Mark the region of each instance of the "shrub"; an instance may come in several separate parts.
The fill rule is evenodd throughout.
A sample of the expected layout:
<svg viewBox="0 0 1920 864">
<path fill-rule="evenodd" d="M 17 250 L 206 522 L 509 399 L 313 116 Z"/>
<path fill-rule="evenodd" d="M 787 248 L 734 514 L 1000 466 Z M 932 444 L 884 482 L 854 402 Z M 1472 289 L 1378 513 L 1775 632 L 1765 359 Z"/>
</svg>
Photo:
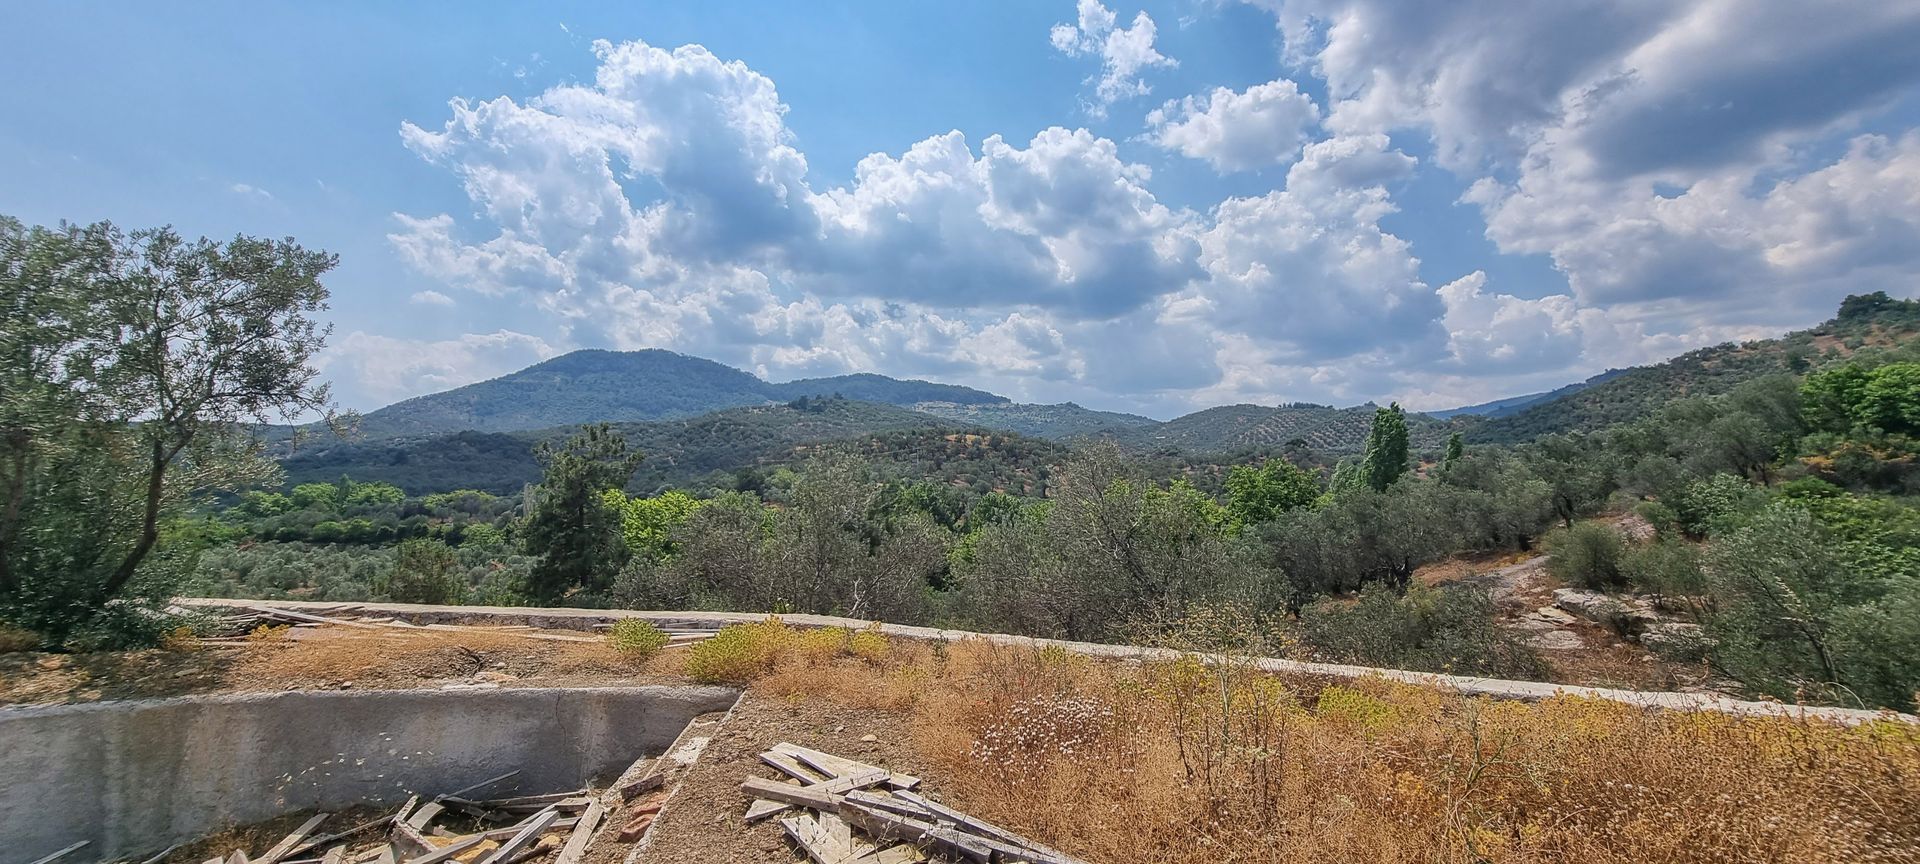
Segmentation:
<svg viewBox="0 0 1920 864">
<path fill-rule="evenodd" d="M 1594 521 L 1577 524 L 1554 537 L 1549 544 L 1550 557 L 1547 568 L 1556 576 L 1567 583 L 1594 590 L 1604 590 L 1623 587 L 1627 582 L 1620 566 L 1626 547 L 1620 535 L 1609 526 Z"/>
<path fill-rule="evenodd" d="M 771 672 L 779 658 L 794 643 L 794 633 L 776 617 L 770 617 L 761 623 L 729 625 L 710 638 L 696 643 L 688 649 L 685 666 L 686 674 L 694 680 L 709 683 L 746 684 Z"/>
<path fill-rule="evenodd" d="M 646 660 L 668 645 L 669 635 L 649 621 L 635 618 L 626 618 L 614 623 L 607 636 L 608 643 L 615 649 L 639 661 Z"/>
<path fill-rule="evenodd" d="M 851 634 L 845 643 L 846 652 L 863 660 L 876 663 L 885 659 L 890 650 L 890 643 L 887 637 L 880 632 L 877 624 Z"/>
<path fill-rule="evenodd" d="M 1705 592 L 1706 586 L 1701 566 L 1701 555 L 1695 547 L 1683 541 L 1664 540 L 1626 550 L 1620 560 L 1619 568 L 1626 582 L 1641 591 L 1670 596 L 1696 596 Z"/>
<path fill-rule="evenodd" d="M 1472 586 L 1449 586 L 1437 589 L 1414 585 L 1403 598 L 1377 582 L 1361 591 L 1357 604 L 1328 599 L 1305 608 L 1299 623 L 1299 640 L 1318 660 L 1422 671 L 1451 672 L 1513 678 L 1540 678 L 1548 671 L 1543 661 L 1517 635 L 1496 625 L 1492 599 L 1485 589 Z"/>
<path fill-rule="evenodd" d="M 465 592 L 464 580 L 458 570 L 459 561 L 456 552 L 439 539 L 419 538 L 402 542 L 395 549 L 393 570 L 389 578 L 387 594 L 394 601 L 407 603 L 440 604 L 458 602 Z"/>
<path fill-rule="evenodd" d="M 7 625 L 0 624 L 0 654 L 30 651 L 37 649 L 42 641 L 39 635 L 31 631 Z"/>
</svg>

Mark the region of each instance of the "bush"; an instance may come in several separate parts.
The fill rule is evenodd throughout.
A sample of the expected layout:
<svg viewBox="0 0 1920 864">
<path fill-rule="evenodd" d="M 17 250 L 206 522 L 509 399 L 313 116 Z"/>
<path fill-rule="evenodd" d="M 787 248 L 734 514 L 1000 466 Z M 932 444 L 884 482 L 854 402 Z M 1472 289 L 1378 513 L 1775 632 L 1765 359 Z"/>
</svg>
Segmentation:
<svg viewBox="0 0 1920 864">
<path fill-rule="evenodd" d="M 791 645 L 795 633 L 776 617 L 770 617 L 761 623 L 728 625 L 711 638 L 695 643 L 688 649 L 685 669 L 687 676 L 704 683 L 721 683 L 744 685 L 771 672 L 779 658 Z"/>
<path fill-rule="evenodd" d="M 464 580 L 459 571 L 458 557 L 454 550 L 438 539 L 420 538 L 402 542 L 395 549 L 393 570 L 389 578 L 387 594 L 395 602 L 430 604 L 457 603 L 465 592 Z"/>
<path fill-rule="evenodd" d="M 1685 541 L 1664 540 L 1626 550 L 1618 565 L 1626 581 L 1638 590 L 1668 596 L 1696 596 L 1704 593 L 1706 589 L 1699 550 Z"/>
<path fill-rule="evenodd" d="M 31 631 L 6 625 L 0 623 L 0 654 L 30 651 L 37 649 L 43 641 L 39 635 Z"/>
<path fill-rule="evenodd" d="M 1555 536 L 1549 543 L 1550 558 L 1547 567 L 1555 576 L 1570 584 L 1593 590 L 1608 590 L 1623 587 L 1628 583 L 1620 566 L 1626 550 L 1623 539 L 1612 527 L 1596 522 L 1582 522 Z"/>
<path fill-rule="evenodd" d="M 607 636 L 608 643 L 615 649 L 639 661 L 646 661 L 668 645 L 669 635 L 650 622 L 642 619 L 626 618 L 614 623 Z"/>
<path fill-rule="evenodd" d="M 1357 604 L 1328 599 L 1305 608 L 1299 623 L 1299 640 L 1318 660 L 1419 671 L 1463 673 L 1513 678 L 1544 678 L 1547 665 L 1515 634 L 1496 625 L 1493 602 L 1486 590 L 1475 586 L 1451 586 L 1435 589 L 1415 585 L 1401 598 L 1383 585 L 1373 584 L 1361 591 Z"/>
</svg>

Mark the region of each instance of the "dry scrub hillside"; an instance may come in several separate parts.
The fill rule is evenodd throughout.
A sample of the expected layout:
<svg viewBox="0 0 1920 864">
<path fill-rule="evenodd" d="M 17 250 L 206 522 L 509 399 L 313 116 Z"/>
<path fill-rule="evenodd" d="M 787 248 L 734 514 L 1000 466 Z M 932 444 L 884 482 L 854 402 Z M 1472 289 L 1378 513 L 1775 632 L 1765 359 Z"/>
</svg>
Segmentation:
<svg viewBox="0 0 1920 864">
<path fill-rule="evenodd" d="M 1817 721 L 1644 710 L 1615 703 L 1563 697 L 1536 704 L 1475 699 L 1379 680 L 1338 682 L 1268 676 L 1236 663 L 1097 661 L 1063 650 L 890 639 L 873 631 L 803 630 L 770 621 L 729 627 L 692 646 L 636 651 L 618 641 L 546 641 L 479 629 L 378 632 L 326 627 L 252 639 L 237 647 L 176 645 L 174 650 L 65 658 L 0 655 L 0 701 L 56 701 L 225 690 L 343 687 L 502 686 L 693 680 L 743 685 L 747 695 L 656 825 L 645 862 L 793 861 L 793 853 L 771 823 L 746 826 L 740 779 L 767 772 L 754 755 L 780 740 L 795 741 L 916 773 L 947 803 L 1093 862 L 1920 862 L 1920 727 L 1889 719 L 1848 728 Z"/>
<path fill-rule="evenodd" d="M 1107 664 L 1060 650 L 888 642 L 873 634 L 793 630 L 775 623 L 730 628 L 723 637 L 689 648 L 689 669 L 702 677 L 747 682 L 752 704 L 782 706 L 795 717 L 849 716 L 909 731 L 912 761 L 955 806 L 1092 861 L 1209 862 L 1555 862 L 1920 861 L 1920 729 L 1893 720 L 1849 728 L 1817 722 L 1642 710 L 1614 703 L 1565 698 L 1534 704 L 1466 699 L 1411 686 L 1278 679 L 1230 664 L 1210 667 L 1194 661 Z M 727 796 L 689 810 L 716 832 L 747 830 L 713 810 L 746 803 L 723 783 Z M 740 860 L 790 860 L 763 844 L 728 851 Z M 742 741 L 738 751 L 749 761 L 759 741 Z M 679 861 L 667 843 L 656 860 Z"/>
</svg>

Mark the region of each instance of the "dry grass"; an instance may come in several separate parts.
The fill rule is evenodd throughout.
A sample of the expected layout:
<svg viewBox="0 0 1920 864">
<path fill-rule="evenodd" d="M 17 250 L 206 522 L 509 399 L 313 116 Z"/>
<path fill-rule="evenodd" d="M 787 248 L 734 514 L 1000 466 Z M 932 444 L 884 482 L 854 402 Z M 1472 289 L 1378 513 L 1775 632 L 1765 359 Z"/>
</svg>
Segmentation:
<svg viewBox="0 0 1920 864">
<path fill-rule="evenodd" d="M 350 681 L 355 686 L 402 687 L 484 674 L 515 679 L 537 678 L 542 685 L 564 684 L 569 678 L 603 679 L 648 673 L 654 664 L 625 653 L 604 640 L 559 642 L 530 639 L 509 632 L 463 631 L 352 630 L 341 628 L 322 628 L 279 635 L 261 632 L 250 638 L 258 644 L 238 660 L 224 682 L 233 689 L 277 689 L 285 687 L 327 687 Z"/>
<path fill-rule="evenodd" d="M 877 660 L 836 652 L 777 651 L 754 687 L 791 698 L 824 698 L 848 707 L 905 712 L 922 757 L 936 766 L 961 807 L 1097 861 L 1208 862 L 1529 862 L 1920 861 L 1920 728 L 1889 722 L 1848 729 L 1816 722 L 1641 710 L 1613 703 L 1565 698 L 1534 704 L 1477 700 L 1377 681 L 1338 685 L 1282 680 L 1233 665 L 1209 667 L 1192 660 L 1129 665 L 1098 662 L 1062 651 L 1000 648 L 973 641 L 948 647 L 899 642 Z M 769 623 L 752 632 L 760 640 L 809 639 Z"/>
</svg>

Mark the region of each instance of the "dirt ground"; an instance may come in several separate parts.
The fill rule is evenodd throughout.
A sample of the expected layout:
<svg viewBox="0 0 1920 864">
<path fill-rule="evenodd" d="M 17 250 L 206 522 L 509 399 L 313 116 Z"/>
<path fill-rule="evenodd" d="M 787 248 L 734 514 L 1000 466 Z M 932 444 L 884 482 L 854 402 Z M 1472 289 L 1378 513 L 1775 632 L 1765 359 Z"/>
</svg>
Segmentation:
<svg viewBox="0 0 1920 864">
<path fill-rule="evenodd" d="M 1558 683 L 1640 690 L 1692 690 L 1706 687 L 1710 677 L 1705 669 L 1669 661 L 1605 628 L 1583 619 L 1559 626 L 1579 640 L 1579 647 L 1538 646 L 1552 670 L 1551 680 Z M 1534 610 L 1553 605 L 1553 590 L 1564 587 L 1547 568 L 1548 556 L 1538 551 L 1458 556 L 1420 568 L 1414 578 L 1427 586 L 1469 582 L 1485 586 L 1494 598 L 1500 625 L 1521 631 L 1524 618 Z M 1632 515 L 1612 517 L 1616 528 L 1629 537 L 1642 538 L 1651 532 L 1651 527 Z"/>
<path fill-rule="evenodd" d="M 354 629 L 331 627 L 275 629 L 271 634 L 232 643 L 186 643 L 167 649 L 70 655 L 27 652 L 0 654 L 0 704 L 69 703 L 224 692 L 254 692 L 299 689 L 408 689 L 463 684 L 566 686 L 683 682 L 673 658 L 678 649 L 671 649 L 642 664 L 599 641 L 551 641 L 525 636 L 536 631 Z M 578 640 L 579 632 L 555 634 Z"/>
<path fill-rule="evenodd" d="M 785 741 L 923 778 L 922 789 L 938 797 L 942 788 L 915 750 L 906 718 L 897 712 L 875 709 L 850 711 L 821 699 L 790 699 L 750 689 L 684 780 L 654 826 L 644 860 L 648 864 L 711 864 L 715 862 L 791 862 L 798 860 L 774 818 L 749 826 L 742 819 L 749 802 L 738 789 L 748 775 L 777 779 L 778 773 L 760 762 L 757 754 Z"/>
</svg>

